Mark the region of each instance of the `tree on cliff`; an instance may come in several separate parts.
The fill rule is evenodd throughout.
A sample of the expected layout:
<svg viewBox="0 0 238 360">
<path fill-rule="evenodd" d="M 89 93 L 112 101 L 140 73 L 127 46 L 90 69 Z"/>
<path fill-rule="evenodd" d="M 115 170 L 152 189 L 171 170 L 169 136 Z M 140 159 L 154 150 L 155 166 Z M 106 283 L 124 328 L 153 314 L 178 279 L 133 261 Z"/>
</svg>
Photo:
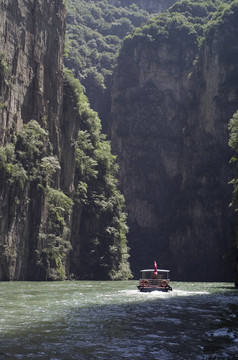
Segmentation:
<svg viewBox="0 0 238 360">
<path fill-rule="evenodd" d="M 230 183 L 233 185 L 233 195 L 232 206 L 234 207 L 234 211 L 238 214 L 238 111 L 237 111 L 230 120 L 229 125 L 230 136 L 229 141 L 229 145 L 230 147 L 233 151 L 233 155 L 231 159 L 231 162 L 235 164 L 237 170 L 237 174 Z M 236 226 L 236 240 L 234 253 L 235 263 L 235 286 L 238 287 L 238 226 Z M 237 219 L 236 224 L 238 224 L 238 215 L 236 215 Z"/>
</svg>

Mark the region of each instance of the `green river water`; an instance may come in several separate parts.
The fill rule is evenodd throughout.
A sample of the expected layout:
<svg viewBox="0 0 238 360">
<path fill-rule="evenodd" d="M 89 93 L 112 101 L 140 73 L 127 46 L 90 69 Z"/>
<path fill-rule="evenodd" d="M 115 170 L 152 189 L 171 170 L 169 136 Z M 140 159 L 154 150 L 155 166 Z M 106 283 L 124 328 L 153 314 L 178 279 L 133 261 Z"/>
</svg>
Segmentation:
<svg viewBox="0 0 238 360">
<path fill-rule="evenodd" d="M 141 293 L 136 289 L 137 281 L 109 282 L 69 281 L 65 282 L 0 282 L 0 312 L 0 359 L 89 360 L 105 360 L 134 359 L 147 360 L 154 359 L 163 360 L 238 359 L 238 292 L 230 283 L 194 283 L 172 282 L 173 291 L 168 293 L 155 292 L 149 293 Z"/>
</svg>

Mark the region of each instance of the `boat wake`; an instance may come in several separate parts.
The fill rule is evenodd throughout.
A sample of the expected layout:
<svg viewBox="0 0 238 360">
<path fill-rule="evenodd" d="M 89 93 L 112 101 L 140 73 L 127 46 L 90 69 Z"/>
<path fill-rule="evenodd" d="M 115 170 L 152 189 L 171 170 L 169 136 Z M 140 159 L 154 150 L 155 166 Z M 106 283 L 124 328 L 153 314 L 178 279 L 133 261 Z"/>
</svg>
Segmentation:
<svg viewBox="0 0 238 360">
<path fill-rule="evenodd" d="M 208 295 L 211 294 L 207 291 L 188 291 L 176 289 L 173 289 L 173 296 L 185 296 L 202 295 Z"/>
</svg>

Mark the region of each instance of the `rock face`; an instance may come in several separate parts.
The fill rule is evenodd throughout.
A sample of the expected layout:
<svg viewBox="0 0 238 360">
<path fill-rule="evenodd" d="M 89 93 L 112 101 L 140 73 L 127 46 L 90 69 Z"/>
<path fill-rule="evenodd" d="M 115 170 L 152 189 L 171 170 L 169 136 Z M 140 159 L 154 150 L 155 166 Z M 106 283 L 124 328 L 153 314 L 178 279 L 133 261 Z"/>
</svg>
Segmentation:
<svg viewBox="0 0 238 360">
<path fill-rule="evenodd" d="M 58 125 L 56 120 L 62 100 L 62 57 L 64 42 L 64 21 L 65 11 L 61 0 L 52 1 L 29 1 L 13 0 L 13 1 L 1 1 L 1 13 L 0 44 L 1 54 L 4 54 L 8 69 L 6 81 L 1 81 L 1 129 L 4 129 L 0 138 L 1 144 L 5 144 L 13 132 L 20 129 L 23 122 L 27 122 L 32 118 L 42 123 L 43 119 L 52 119 L 50 133 L 55 142 L 58 142 Z"/>
<path fill-rule="evenodd" d="M 126 200 L 129 217 L 129 245 L 131 249 L 131 264 L 134 274 L 157 259 L 160 267 L 170 268 L 174 279 L 199 281 L 233 280 L 232 266 L 229 262 L 229 254 L 233 245 L 233 222 L 230 207 L 232 187 L 227 184 L 232 177 L 228 144 L 228 121 L 237 109 L 238 100 L 237 79 L 238 63 L 235 55 L 238 13 L 237 9 L 232 13 L 224 17 L 224 21 L 211 28 L 200 50 L 191 34 L 177 31 L 169 41 L 150 36 L 136 37 L 126 41 L 119 56 L 112 97 L 111 131 L 112 147 L 118 155 L 120 170 L 120 183 Z M 196 65 L 192 64 L 197 56 Z"/>
<path fill-rule="evenodd" d="M 101 123 L 96 113 L 91 110 L 87 99 L 80 84 L 67 69 L 63 70 L 62 64 L 65 32 L 65 9 L 63 0 L 13 0 L 0 2 L 0 166 L 0 280 L 62 280 L 68 277 L 84 279 L 118 279 L 127 278 L 131 275 L 128 260 L 126 216 L 124 212 L 124 199 L 117 187 L 115 156 L 112 155 L 110 144 L 101 133 Z"/>
<path fill-rule="evenodd" d="M 27 1 L 19 0 L 3 0 L 0 5 L 0 56 L 1 60 L 0 67 L 0 145 L 4 146 L 12 141 L 17 132 L 22 129 L 23 125 L 34 119 L 49 132 L 49 140 L 53 145 L 55 154 L 60 156 L 59 121 L 62 108 L 63 84 L 62 63 L 65 29 L 64 23 L 65 11 L 62 0 L 31 0 Z M 1 255 L 0 280 L 16 280 L 34 277 L 33 273 L 29 275 L 31 264 L 32 251 L 36 246 L 35 242 L 38 238 L 38 233 L 44 217 L 44 192 L 33 183 L 14 189 L 8 180 L 1 178 L 0 197 L 1 201 L 0 214 L 0 237 Z M 55 181 L 59 183 L 57 175 Z"/>
</svg>

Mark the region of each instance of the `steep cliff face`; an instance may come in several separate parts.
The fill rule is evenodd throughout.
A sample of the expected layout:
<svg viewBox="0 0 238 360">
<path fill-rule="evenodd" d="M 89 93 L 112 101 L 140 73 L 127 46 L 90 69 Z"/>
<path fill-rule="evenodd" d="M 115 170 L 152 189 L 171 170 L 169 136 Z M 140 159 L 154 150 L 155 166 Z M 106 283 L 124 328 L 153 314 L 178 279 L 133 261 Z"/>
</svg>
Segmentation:
<svg viewBox="0 0 238 360">
<path fill-rule="evenodd" d="M 10 139 L 11 134 L 22 127 L 22 124 L 27 122 L 32 118 L 42 123 L 47 120 L 51 127 L 50 134 L 56 145 L 58 142 L 58 127 L 57 120 L 60 109 L 59 105 L 62 101 L 62 56 L 64 41 L 64 22 L 65 10 L 61 1 L 36 1 L 34 0 L 27 2 L 19 0 L 1 2 L 0 48 L 5 60 L 7 69 L 5 76 L 1 82 L 1 127 L 4 131 L 1 132 L 1 145 Z M 51 123 L 48 119 L 52 119 Z"/>
<path fill-rule="evenodd" d="M 67 69 L 63 72 L 62 62 L 65 30 L 65 9 L 62 1 L 51 1 L 36 0 L 27 2 L 14 0 L 1 2 L 0 65 L 0 230 L 0 280 L 62 280 L 68 277 L 94 279 L 116 279 L 127 278 L 130 274 L 126 236 L 127 230 L 126 217 L 123 211 L 124 199 L 117 188 L 115 156 L 111 154 L 110 145 L 101 134 L 101 124 L 97 114 L 91 110 L 87 99 L 80 84 Z"/>
<path fill-rule="evenodd" d="M 134 28 L 146 23 L 149 17 L 156 13 L 164 11 L 177 1 L 175 0 L 114 0 L 104 1 L 94 0 L 90 1 L 84 0 L 67 0 L 67 56 L 64 60 L 66 67 L 72 69 L 85 88 L 87 96 L 93 109 L 98 113 L 101 120 L 104 133 L 107 133 L 108 128 L 107 124 L 111 106 L 110 99 L 110 95 L 112 76 L 115 65 L 116 54 L 121 46 L 122 39 L 131 32 Z"/>
<path fill-rule="evenodd" d="M 5 146 L 15 142 L 15 136 L 30 120 L 34 119 L 50 134 L 44 138 L 46 148 L 52 143 L 54 154 L 60 154 L 59 141 L 59 116 L 61 111 L 62 97 L 62 59 L 65 31 L 64 27 L 65 9 L 61 0 L 52 1 L 34 0 L 26 2 L 21 0 L 1 1 L 0 24 L 0 45 L 1 63 L 0 86 L 0 101 L 1 105 L 0 114 L 0 144 Z M 1 222 L 0 234 L 1 252 L 0 280 L 34 278 L 34 274 L 29 274 L 33 255 L 32 250 L 36 249 L 41 225 L 44 221 L 45 197 L 44 191 L 37 186 L 37 181 L 25 181 L 25 173 L 23 169 L 18 168 L 18 174 L 12 175 L 9 166 L 1 175 L 1 206 L 0 210 Z M 45 149 L 45 156 L 49 155 L 51 151 Z M 9 159 L 2 157 L 2 164 Z M 11 166 L 11 170 L 18 166 L 16 164 Z"/>
<path fill-rule="evenodd" d="M 231 178 L 231 169 L 229 164 L 228 135 L 227 124 L 236 109 L 238 99 L 236 75 L 237 65 L 235 33 L 237 37 L 237 6 L 231 12 L 227 12 L 222 21 L 217 21 L 210 29 L 200 50 L 197 45 L 196 34 L 186 25 L 177 28 L 178 20 L 168 20 L 167 34 L 153 31 L 127 40 L 124 44 L 118 60 L 118 65 L 114 81 L 111 129 L 112 145 L 119 157 L 120 173 L 120 181 L 127 204 L 130 225 L 129 244 L 132 250 L 131 266 L 134 273 L 141 267 L 146 267 L 154 258 L 158 259 L 160 267 L 171 267 L 174 278 L 185 280 L 232 280 L 232 266 L 226 258 L 233 245 L 232 218 L 229 208 L 232 190 L 227 183 Z M 193 64 L 197 56 L 197 64 Z"/>
</svg>

